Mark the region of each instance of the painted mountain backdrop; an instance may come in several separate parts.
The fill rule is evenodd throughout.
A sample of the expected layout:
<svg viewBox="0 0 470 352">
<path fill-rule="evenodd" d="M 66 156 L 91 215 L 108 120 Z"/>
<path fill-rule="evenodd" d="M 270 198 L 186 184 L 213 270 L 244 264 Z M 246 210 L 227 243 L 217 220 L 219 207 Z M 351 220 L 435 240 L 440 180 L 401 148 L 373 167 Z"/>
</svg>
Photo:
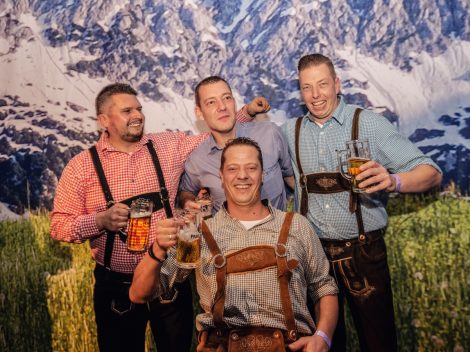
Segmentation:
<svg viewBox="0 0 470 352">
<path fill-rule="evenodd" d="M 230 80 L 240 106 L 256 95 L 266 95 L 273 108 L 269 118 L 279 123 L 304 111 L 299 98 L 296 63 L 306 53 L 321 52 L 333 58 L 338 70 L 346 100 L 384 113 L 406 135 L 445 170 L 445 182 L 454 181 L 465 194 L 470 192 L 470 6 L 468 0 L 277 0 L 183 0 L 179 1 L 121 0 L 106 1 L 86 0 L 8 0 L 0 2 L 0 200 L 18 213 L 29 207 L 51 207 L 54 190 L 64 165 L 73 155 L 93 144 L 97 137 L 97 126 L 93 106 L 94 97 L 104 85 L 117 81 L 128 82 L 139 90 L 146 114 L 148 131 L 179 130 L 197 132 L 193 112 L 193 88 L 198 81 L 208 75 L 219 74 Z"/>
</svg>

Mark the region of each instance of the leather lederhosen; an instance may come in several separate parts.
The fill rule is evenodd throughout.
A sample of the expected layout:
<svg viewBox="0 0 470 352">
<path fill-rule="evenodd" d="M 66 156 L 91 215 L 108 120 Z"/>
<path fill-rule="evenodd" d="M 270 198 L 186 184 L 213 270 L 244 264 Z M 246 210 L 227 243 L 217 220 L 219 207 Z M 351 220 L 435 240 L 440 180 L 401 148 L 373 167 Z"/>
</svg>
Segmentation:
<svg viewBox="0 0 470 352">
<path fill-rule="evenodd" d="M 225 255 L 221 252 L 215 240 L 205 222 L 202 223 L 202 233 L 205 240 L 214 259 L 214 265 L 216 269 L 216 275 L 217 289 L 212 307 L 212 312 L 214 324 L 216 328 L 217 334 L 221 339 L 221 343 L 230 344 L 227 340 L 228 336 L 241 336 L 240 330 L 230 330 L 224 320 L 225 288 L 226 275 L 236 273 L 243 273 L 258 270 L 262 270 L 273 267 L 277 267 L 277 278 L 279 283 L 280 297 L 282 308 L 286 323 L 287 331 L 280 331 L 280 335 L 275 333 L 272 338 L 277 339 L 282 335 L 286 337 L 289 342 L 296 341 L 299 335 L 296 329 L 292 303 L 288 289 L 288 286 L 291 275 L 291 270 L 297 267 L 298 261 L 294 259 L 287 260 L 287 250 L 286 245 L 290 227 L 294 213 L 288 212 L 285 217 L 277 242 L 275 246 L 265 245 L 251 246 L 229 254 Z M 207 338 L 207 330 L 200 337 L 201 349 Z M 242 331 L 253 331 L 258 335 L 261 328 L 248 327 Z M 269 338 L 268 335 L 263 338 Z"/>
<path fill-rule="evenodd" d="M 328 194 L 342 192 L 349 192 L 349 207 L 350 211 L 355 213 L 358 227 L 359 238 L 364 238 L 365 234 L 359 195 L 352 191 L 352 187 L 350 182 L 342 176 L 340 172 L 322 172 L 318 173 L 304 174 L 300 160 L 300 130 L 303 117 L 297 119 L 295 127 L 295 153 L 299 174 L 299 182 L 301 190 L 300 211 L 301 215 L 306 215 L 308 211 L 308 193 Z M 358 107 L 355 111 L 352 126 L 351 139 L 355 140 L 359 138 L 359 119 L 362 109 Z"/>
</svg>

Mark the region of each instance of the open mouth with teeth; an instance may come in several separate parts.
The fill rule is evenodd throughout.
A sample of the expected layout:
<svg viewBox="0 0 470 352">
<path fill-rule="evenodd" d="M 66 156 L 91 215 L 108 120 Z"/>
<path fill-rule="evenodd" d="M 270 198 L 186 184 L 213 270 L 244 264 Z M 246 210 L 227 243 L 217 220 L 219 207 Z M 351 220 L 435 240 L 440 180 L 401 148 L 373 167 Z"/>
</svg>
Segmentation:
<svg viewBox="0 0 470 352">
<path fill-rule="evenodd" d="M 142 125 L 142 121 L 140 120 L 135 120 L 133 121 L 132 121 L 129 123 L 128 124 L 129 127 L 138 127 Z"/>
</svg>

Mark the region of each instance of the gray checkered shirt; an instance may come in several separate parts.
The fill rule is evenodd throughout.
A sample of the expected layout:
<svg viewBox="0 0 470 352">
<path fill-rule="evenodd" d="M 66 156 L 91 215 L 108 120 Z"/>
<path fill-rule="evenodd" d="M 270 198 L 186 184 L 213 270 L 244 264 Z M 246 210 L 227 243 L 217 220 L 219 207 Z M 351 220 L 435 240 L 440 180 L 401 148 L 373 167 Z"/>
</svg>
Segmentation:
<svg viewBox="0 0 470 352">
<path fill-rule="evenodd" d="M 296 327 L 300 333 L 311 334 L 315 331 L 313 321 L 307 309 L 307 291 L 314 302 L 326 295 L 333 295 L 337 293 L 337 287 L 332 277 L 328 275 L 329 265 L 318 238 L 314 233 L 307 219 L 299 214 L 294 215 L 287 242 L 287 259 L 298 259 L 299 265 L 293 271 L 289 287 L 289 291 L 293 305 Z M 224 318 L 229 327 L 265 326 L 287 330 L 283 314 L 277 278 L 277 267 L 272 267 L 264 270 L 226 275 L 226 294 Z M 222 253 L 227 254 L 250 246 L 261 245 L 275 245 L 286 213 L 269 206 L 270 216 L 247 231 L 240 222 L 229 215 L 223 206 L 216 216 L 206 222 Z M 214 326 L 211 311 L 217 287 L 216 280 L 216 270 L 213 264 L 213 258 L 204 239 L 201 248 L 201 264 L 196 270 L 197 290 L 200 296 L 200 303 L 204 312 L 196 317 L 197 330 L 203 330 Z M 175 264 L 174 251 L 170 251 L 167 259 L 161 269 L 161 289 L 169 287 L 172 283 L 184 280 L 190 271 L 178 269 Z"/>
<path fill-rule="evenodd" d="M 308 113 L 302 122 L 300 132 L 300 160 L 304 174 L 320 172 L 338 172 L 337 150 L 345 149 L 345 142 L 350 140 L 353 116 L 357 106 L 346 105 L 341 97 L 340 102 L 332 117 L 321 127 L 312 121 Z M 398 133 L 395 127 L 384 117 L 371 111 L 365 110 L 361 112 L 359 123 L 359 139 L 368 139 L 371 153 L 371 158 L 379 163 L 392 173 L 404 172 L 409 171 L 421 164 L 428 164 L 440 170 L 430 157 L 426 156 L 412 143 L 405 137 Z M 320 238 L 340 240 L 355 238 L 359 235 L 355 214 L 349 211 L 349 192 L 344 192 L 329 194 L 318 194 L 308 193 L 308 205 L 309 209 L 307 216 Z M 386 226 L 388 218 L 385 208 L 387 197 L 386 192 L 379 192 L 371 195 L 361 194 L 362 210 L 365 232 L 376 230 Z M 296 207 L 300 200 L 299 172 L 295 156 L 295 127 L 296 119 L 289 119 L 281 128 L 288 142 L 289 150 L 296 180 Z"/>
</svg>

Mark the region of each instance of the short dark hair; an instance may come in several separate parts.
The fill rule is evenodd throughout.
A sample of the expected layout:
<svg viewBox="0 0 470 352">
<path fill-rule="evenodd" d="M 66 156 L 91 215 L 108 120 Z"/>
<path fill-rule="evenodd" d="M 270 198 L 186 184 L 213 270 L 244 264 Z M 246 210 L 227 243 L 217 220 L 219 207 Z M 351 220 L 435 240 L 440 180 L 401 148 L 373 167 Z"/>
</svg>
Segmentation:
<svg viewBox="0 0 470 352">
<path fill-rule="evenodd" d="M 336 78 L 336 74 L 334 66 L 330 58 L 318 53 L 314 53 L 316 54 L 309 54 L 302 57 L 299 61 L 298 66 L 298 70 L 299 72 L 303 70 L 312 66 L 318 66 L 322 64 L 326 64 L 328 67 L 333 78 Z"/>
<path fill-rule="evenodd" d="M 219 76 L 209 76 L 200 81 L 197 85 L 195 89 L 195 102 L 198 107 L 200 107 L 200 96 L 199 91 L 201 87 L 207 85 L 219 82 L 224 82 L 229 87 L 230 91 L 232 91 L 230 86 L 226 80 Z"/>
<path fill-rule="evenodd" d="M 137 96 L 138 94 L 136 90 L 129 85 L 124 83 L 114 83 L 104 87 L 99 93 L 96 98 L 95 102 L 96 114 L 98 115 L 103 112 L 101 110 L 106 101 L 112 96 L 118 94 L 127 94 Z"/>
<path fill-rule="evenodd" d="M 254 148 L 257 150 L 258 154 L 258 160 L 260 161 L 261 169 L 262 171 L 263 169 L 263 163 L 262 152 L 257 142 L 247 137 L 238 137 L 233 139 L 232 139 L 227 142 L 222 152 L 220 169 L 222 172 L 225 161 L 225 154 L 226 152 L 230 147 L 242 145 L 255 147 Z"/>
</svg>

